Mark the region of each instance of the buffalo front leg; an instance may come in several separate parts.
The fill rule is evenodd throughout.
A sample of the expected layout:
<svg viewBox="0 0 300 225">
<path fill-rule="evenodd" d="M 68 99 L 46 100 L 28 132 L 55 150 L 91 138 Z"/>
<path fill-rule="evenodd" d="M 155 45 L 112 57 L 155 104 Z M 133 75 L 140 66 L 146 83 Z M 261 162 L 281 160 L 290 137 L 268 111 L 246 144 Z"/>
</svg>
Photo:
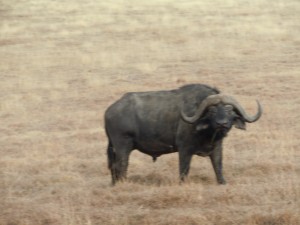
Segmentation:
<svg viewBox="0 0 300 225">
<path fill-rule="evenodd" d="M 180 178 L 181 182 L 183 182 L 187 176 L 189 172 L 191 160 L 192 158 L 192 154 L 187 151 L 182 150 L 184 151 L 179 151 L 179 168 Z"/>
<path fill-rule="evenodd" d="M 214 149 L 214 150 L 210 156 L 211 161 L 216 175 L 217 181 L 220 184 L 226 184 L 226 182 L 223 176 L 222 165 L 222 148 L 223 147 L 219 146 L 218 147 Z"/>
</svg>

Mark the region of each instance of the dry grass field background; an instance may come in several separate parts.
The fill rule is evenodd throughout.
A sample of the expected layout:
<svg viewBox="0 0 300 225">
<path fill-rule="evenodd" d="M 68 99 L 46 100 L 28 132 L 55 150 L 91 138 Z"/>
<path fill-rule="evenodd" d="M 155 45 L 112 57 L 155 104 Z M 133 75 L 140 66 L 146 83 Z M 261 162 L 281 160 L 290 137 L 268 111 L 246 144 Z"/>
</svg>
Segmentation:
<svg viewBox="0 0 300 225">
<path fill-rule="evenodd" d="M 79 225 L 190 224 L 234 224 L 259 225 L 300 224 L 300 51 L 300 2 L 296 0 L 242 0 L 185 1 L 165 0 L 142 1 L 48 0 L 0 0 L 0 116 L 1 120 L 0 155 L 0 225 Z M 136 151 L 131 156 L 127 182 L 110 187 L 111 180 L 106 161 L 106 148 L 107 142 L 103 127 L 103 115 L 106 108 L 126 92 L 133 91 L 172 89 L 190 83 L 203 83 L 218 87 L 222 92 L 234 95 L 251 114 L 256 110 L 255 99 L 259 99 L 264 107 L 264 114 L 257 123 L 249 124 L 246 131 L 232 130 L 225 142 L 224 157 L 225 176 L 228 185 L 218 186 L 208 158 L 194 157 L 188 182 L 180 185 L 178 181 L 178 157 L 176 153 L 163 156 L 154 164 L 151 158 Z"/>
</svg>

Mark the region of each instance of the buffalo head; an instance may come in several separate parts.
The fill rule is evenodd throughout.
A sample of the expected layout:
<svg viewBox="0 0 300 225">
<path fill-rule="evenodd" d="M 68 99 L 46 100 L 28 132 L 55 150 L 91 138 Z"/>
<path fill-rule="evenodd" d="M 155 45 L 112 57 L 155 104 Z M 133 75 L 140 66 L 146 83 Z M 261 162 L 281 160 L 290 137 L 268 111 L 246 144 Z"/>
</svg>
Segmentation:
<svg viewBox="0 0 300 225">
<path fill-rule="evenodd" d="M 258 108 L 256 115 L 252 116 L 248 115 L 238 102 L 232 97 L 227 95 L 219 94 L 209 96 L 202 102 L 193 116 L 187 116 L 182 110 L 181 115 L 183 120 L 188 123 L 197 125 L 196 128 L 199 131 L 209 128 L 220 132 L 225 133 L 231 129 L 232 125 L 239 129 L 245 129 L 245 122 L 251 123 L 257 121 L 261 117 L 262 113 L 262 108 L 258 100 L 257 102 Z"/>
</svg>

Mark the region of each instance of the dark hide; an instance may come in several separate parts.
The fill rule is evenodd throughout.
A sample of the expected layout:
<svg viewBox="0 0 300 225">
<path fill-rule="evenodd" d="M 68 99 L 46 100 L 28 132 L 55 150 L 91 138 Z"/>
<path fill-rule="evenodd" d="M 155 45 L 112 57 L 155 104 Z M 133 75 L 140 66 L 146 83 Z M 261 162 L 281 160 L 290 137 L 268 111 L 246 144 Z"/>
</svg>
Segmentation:
<svg viewBox="0 0 300 225">
<path fill-rule="evenodd" d="M 192 155 L 209 156 L 216 174 L 218 183 L 226 184 L 222 174 L 222 141 L 233 125 L 240 129 L 245 129 L 245 123 L 242 118 L 237 115 L 232 108 L 220 104 L 208 108 L 203 117 L 193 124 L 186 123 L 181 117 L 181 110 L 188 116 L 193 115 L 201 103 L 207 96 L 219 94 L 218 90 L 202 84 L 194 84 L 185 86 L 175 90 L 165 91 L 147 92 L 127 93 L 123 97 L 108 108 L 105 114 L 105 128 L 109 141 L 109 145 L 107 151 L 109 168 L 111 171 L 113 185 L 117 181 L 125 178 L 127 169 L 130 152 L 135 149 L 152 156 L 154 161 L 161 155 L 175 152 L 179 152 L 179 167 L 181 180 L 184 180 L 189 171 Z"/>
</svg>

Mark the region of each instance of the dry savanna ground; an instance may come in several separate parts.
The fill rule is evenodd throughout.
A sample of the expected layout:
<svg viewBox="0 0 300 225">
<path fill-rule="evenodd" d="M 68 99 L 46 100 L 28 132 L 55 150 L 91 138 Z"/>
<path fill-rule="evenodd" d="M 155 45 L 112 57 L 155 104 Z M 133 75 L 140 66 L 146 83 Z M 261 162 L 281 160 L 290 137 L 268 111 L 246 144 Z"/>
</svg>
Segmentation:
<svg viewBox="0 0 300 225">
<path fill-rule="evenodd" d="M 80 225 L 189 224 L 234 224 L 259 225 L 300 224 L 300 119 L 300 2 L 296 0 L 242 0 L 185 1 L 165 0 L 142 1 L 48 0 L 0 0 L 0 114 L 1 122 L 0 153 L 0 225 Z M 218 186 L 208 158 L 194 157 L 189 179 L 185 184 L 180 185 L 178 181 L 178 157 L 176 153 L 160 157 L 155 164 L 151 158 L 136 151 L 131 156 L 128 177 L 128 181 L 111 188 L 106 158 L 107 140 L 104 131 L 103 113 L 108 106 L 126 92 L 132 91 L 172 89 L 190 83 L 203 83 L 218 87 L 225 93 L 235 96 L 250 113 L 254 113 L 256 109 L 255 99 L 259 99 L 264 107 L 264 115 L 257 123 L 247 125 L 247 131 L 232 130 L 225 142 L 224 159 L 225 175 L 228 185 Z"/>
</svg>

